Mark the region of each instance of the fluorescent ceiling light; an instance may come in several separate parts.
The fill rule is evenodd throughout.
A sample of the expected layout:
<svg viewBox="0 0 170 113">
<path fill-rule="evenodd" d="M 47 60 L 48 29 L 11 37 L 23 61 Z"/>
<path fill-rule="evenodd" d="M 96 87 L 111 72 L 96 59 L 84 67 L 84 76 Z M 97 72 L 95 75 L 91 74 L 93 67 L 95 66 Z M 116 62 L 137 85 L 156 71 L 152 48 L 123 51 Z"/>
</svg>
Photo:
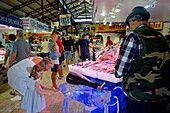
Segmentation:
<svg viewBox="0 0 170 113">
<path fill-rule="evenodd" d="M 81 22 L 92 21 L 92 19 L 75 19 L 75 22 Z"/>
<path fill-rule="evenodd" d="M 117 18 L 113 15 L 110 17 L 115 18 Z"/>
<path fill-rule="evenodd" d="M 143 7 L 146 8 L 146 9 L 150 7 L 151 6 L 147 5 Z"/>
<path fill-rule="evenodd" d="M 103 13 L 100 14 L 103 16 L 105 16 L 106 15 L 104 11 Z"/>
<path fill-rule="evenodd" d="M 115 12 L 120 12 L 120 8 L 116 8 L 118 9 L 115 9 Z"/>
<path fill-rule="evenodd" d="M 115 14 L 112 12 L 110 12 L 110 14 Z"/>
</svg>

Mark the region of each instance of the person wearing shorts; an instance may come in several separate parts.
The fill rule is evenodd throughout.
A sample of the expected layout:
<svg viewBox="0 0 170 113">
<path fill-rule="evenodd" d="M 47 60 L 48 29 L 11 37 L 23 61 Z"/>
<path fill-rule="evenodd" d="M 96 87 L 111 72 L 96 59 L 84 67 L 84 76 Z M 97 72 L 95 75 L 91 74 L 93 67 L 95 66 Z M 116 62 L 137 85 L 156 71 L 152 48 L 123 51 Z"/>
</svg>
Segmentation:
<svg viewBox="0 0 170 113">
<path fill-rule="evenodd" d="M 67 38 L 64 42 L 63 46 L 64 44 L 64 57 L 66 60 L 66 64 L 69 64 L 72 59 L 73 47 L 71 40 Z"/>
<path fill-rule="evenodd" d="M 52 41 L 53 42 L 49 42 L 48 46 L 50 51 L 50 57 L 52 60 L 54 64 L 54 66 L 51 70 L 52 72 L 51 79 L 52 77 L 52 82 L 53 86 L 51 87 L 55 87 L 53 88 L 58 89 L 58 87 L 56 83 L 56 76 L 58 71 L 59 65 L 59 58 L 60 54 L 59 51 L 59 47 L 56 42 L 56 41 L 60 35 L 59 32 L 58 32 L 54 30 L 51 35 Z"/>
</svg>

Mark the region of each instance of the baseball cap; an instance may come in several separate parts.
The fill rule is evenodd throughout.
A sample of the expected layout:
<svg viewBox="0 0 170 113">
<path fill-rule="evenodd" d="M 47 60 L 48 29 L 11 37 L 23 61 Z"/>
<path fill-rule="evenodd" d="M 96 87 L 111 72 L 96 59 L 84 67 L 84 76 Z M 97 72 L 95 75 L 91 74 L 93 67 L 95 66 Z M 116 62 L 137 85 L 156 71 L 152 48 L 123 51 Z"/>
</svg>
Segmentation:
<svg viewBox="0 0 170 113">
<path fill-rule="evenodd" d="M 148 20 L 150 16 L 150 13 L 142 6 L 138 6 L 134 8 L 133 8 L 132 12 L 127 16 L 125 23 L 128 27 L 129 25 L 129 19 L 135 16 L 136 15 L 141 15 L 143 20 L 149 21 Z"/>
</svg>

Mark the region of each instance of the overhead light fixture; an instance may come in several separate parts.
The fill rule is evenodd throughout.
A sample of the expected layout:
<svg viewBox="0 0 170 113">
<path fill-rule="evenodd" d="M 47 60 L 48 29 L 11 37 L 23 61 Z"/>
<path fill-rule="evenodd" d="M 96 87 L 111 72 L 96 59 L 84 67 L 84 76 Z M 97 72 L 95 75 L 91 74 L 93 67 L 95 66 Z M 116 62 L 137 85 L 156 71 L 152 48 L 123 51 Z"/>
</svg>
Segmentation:
<svg viewBox="0 0 170 113">
<path fill-rule="evenodd" d="M 75 19 L 75 22 L 83 22 L 92 21 L 92 19 Z"/>
<path fill-rule="evenodd" d="M 115 15 L 110 16 L 113 18 L 116 18 Z"/>
<path fill-rule="evenodd" d="M 28 32 L 27 28 L 26 31 L 27 32 Z"/>
<path fill-rule="evenodd" d="M 106 16 L 105 12 L 104 12 L 100 15 L 105 16 Z"/>
<path fill-rule="evenodd" d="M 120 8 L 116 8 L 115 10 L 116 14 L 118 12 L 120 12 Z"/>
<path fill-rule="evenodd" d="M 146 8 L 146 9 L 150 7 L 151 6 L 147 5 L 143 7 Z"/>
<path fill-rule="evenodd" d="M 147 9 L 148 8 L 155 8 L 157 1 L 155 0 L 154 2 L 148 5 L 147 5 L 143 7 Z"/>
<path fill-rule="evenodd" d="M 113 12 L 109 12 L 111 14 L 115 14 Z"/>
<path fill-rule="evenodd" d="M 120 7 L 121 6 L 117 5 L 114 11 L 117 13 L 118 12 L 120 12 Z"/>
</svg>

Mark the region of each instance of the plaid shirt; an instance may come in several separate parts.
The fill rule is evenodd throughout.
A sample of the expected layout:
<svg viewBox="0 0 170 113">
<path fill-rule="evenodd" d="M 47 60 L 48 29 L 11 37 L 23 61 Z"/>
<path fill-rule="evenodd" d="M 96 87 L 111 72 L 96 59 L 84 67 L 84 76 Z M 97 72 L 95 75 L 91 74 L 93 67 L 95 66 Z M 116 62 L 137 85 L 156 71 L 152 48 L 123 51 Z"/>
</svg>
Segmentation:
<svg viewBox="0 0 170 113">
<path fill-rule="evenodd" d="M 143 49 L 143 45 L 140 38 L 136 33 L 132 32 L 127 36 L 125 37 L 121 45 L 121 48 L 120 49 L 118 58 L 116 62 L 115 69 L 115 76 L 118 77 L 118 78 L 126 75 L 131 66 L 131 64 L 132 60 L 133 60 L 141 54 L 141 50 Z"/>
</svg>

